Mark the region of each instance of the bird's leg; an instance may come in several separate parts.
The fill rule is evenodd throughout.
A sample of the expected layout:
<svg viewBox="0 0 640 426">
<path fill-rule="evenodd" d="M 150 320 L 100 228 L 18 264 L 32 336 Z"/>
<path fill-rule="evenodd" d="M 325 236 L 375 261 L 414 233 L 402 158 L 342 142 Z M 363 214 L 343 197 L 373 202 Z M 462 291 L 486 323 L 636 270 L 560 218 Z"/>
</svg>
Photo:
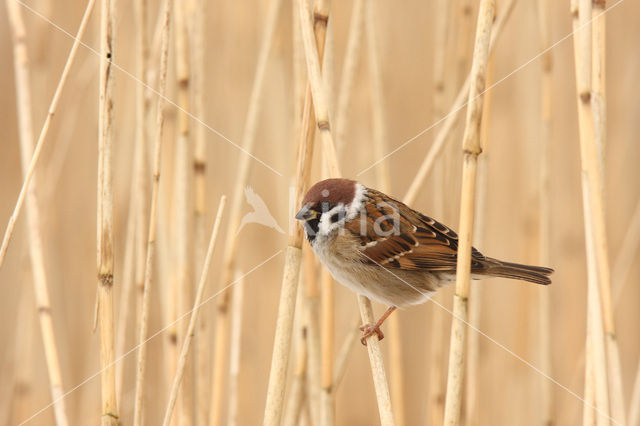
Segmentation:
<svg viewBox="0 0 640 426">
<path fill-rule="evenodd" d="M 395 306 L 390 306 L 385 312 L 378 320 L 374 325 L 367 324 L 360 326 L 360 330 L 364 332 L 363 333 L 361 339 L 361 343 L 366 346 L 367 345 L 366 340 L 375 333 L 379 339 L 377 340 L 381 340 L 385 337 L 380 328 L 383 323 L 396 308 Z"/>
</svg>

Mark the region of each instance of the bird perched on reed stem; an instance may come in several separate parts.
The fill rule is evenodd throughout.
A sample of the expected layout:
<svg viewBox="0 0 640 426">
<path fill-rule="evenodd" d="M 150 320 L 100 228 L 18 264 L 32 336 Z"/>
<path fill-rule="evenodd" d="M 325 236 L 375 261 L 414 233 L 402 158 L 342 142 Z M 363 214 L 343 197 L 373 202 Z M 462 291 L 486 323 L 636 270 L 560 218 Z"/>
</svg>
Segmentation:
<svg viewBox="0 0 640 426">
<path fill-rule="evenodd" d="M 381 340 L 384 336 L 379 327 L 396 308 L 423 303 L 429 299 L 438 288 L 455 281 L 458 244 L 457 234 L 445 225 L 416 211 L 387 195 L 349 179 L 327 179 L 317 183 L 309 189 L 302 202 L 302 207 L 296 215 L 296 219 L 303 221 L 306 237 L 318 258 L 337 281 L 354 291 L 380 303 L 387 304 L 389 308 L 376 323 L 363 325 L 362 343 L 366 344 L 366 338 L 375 333 Z M 551 283 L 549 276 L 554 269 L 507 262 L 487 257 L 473 247 L 471 259 L 471 278 L 476 279 L 491 277 L 504 277 L 546 285 Z"/>
</svg>

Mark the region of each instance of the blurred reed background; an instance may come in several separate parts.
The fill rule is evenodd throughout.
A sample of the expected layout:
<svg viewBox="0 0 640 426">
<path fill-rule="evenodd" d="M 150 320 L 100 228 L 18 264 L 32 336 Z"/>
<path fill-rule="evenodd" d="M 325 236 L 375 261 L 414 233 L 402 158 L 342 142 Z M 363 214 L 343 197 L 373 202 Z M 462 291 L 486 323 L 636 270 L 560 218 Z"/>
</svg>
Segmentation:
<svg viewBox="0 0 640 426">
<path fill-rule="evenodd" d="M 180 424 L 259 424 L 263 420 L 285 260 L 290 226 L 296 171 L 307 76 L 298 2 L 227 2 L 195 0 L 174 3 L 97 1 L 91 15 L 41 146 L 41 154 L 0 270 L 0 421 L 4 424 L 116 424 Z M 469 319 L 486 337 L 467 329 L 467 363 L 461 422 L 469 425 L 614 424 L 600 412 L 607 412 L 620 424 L 639 425 L 640 269 L 639 101 L 638 3 L 597 1 L 563 2 L 516 2 L 509 17 L 510 0 L 498 0 L 493 32 L 499 32 L 488 64 L 481 135 L 474 244 L 490 257 L 554 267 L 553 285 L 545 287 L 498 279 L 471 283 Z M 456 121 L 439 121 L 449 113 L 471 68 L 479 1 L 444 0 L 392 2 L 355 0 L 330 4 L 322 70 L 331 134 L 320 128 L 308 171 L 311 183 L 333 173 L 327 142 L 334 142 L 342 175 L 379 188 L 457 229 L 459 221 L 464 108 Z M 313 257 L 303 252 L 286 392 L 281 416 L 286 424 L 377 424 L 380 420 L 367 351 L 358 341 L 356 296 L 322 277 Z M 87 3 L 67 0 L 6 1 L 0 19 L 0 217 L 4 234 L 41 130 Z M 399 312 L 383 327 L 388 337 L 381 342 L 396 425 L 442 424 L 452 315 L 432 303 Z M 214 220 L 223 193 L 228 198 L 199 313 L 172 417 L 167 408 Z M 239 229 L 242 217 L 253 210 L 245 198 L 246 185 L 261 197 L 284 232 L 251 222 Z M 425 157 L 438 137 L 443 147 L 426 179 L 411 185 Z M 141 362 L 135 349 L 143 322 L 145 283 L 148 289 L 148 342 Z M 587 190 L 586 206 L 602 197 L 605 215 L 583 213 L 583 187 Z M 168 54 L 164 110 L 157 111 L 162 82 L 163 46 Z M 160 170 L 156 215 L 150 215 L 155 166 Z M 450 311 L 454 290 L 452 285 L 434 299 Z M 589 279 L 585 240 L 594 247 Z M 321 20 L 316 20 L 316 40 L 324 39 Z M 581 137 L 587 171 L 581 178 Z M 141 364 L 145 366 L 144 381 L 135 382 Z M 101 366 L 125 355 L 101 375 Z M 571 29 L 578 28 L 575 57 Z M 612 302 L 605 299 L 610 275 Z M 51 408 L 52 395 L 66 395 Z M 96 234 L 100 242 L 96 268 Z M 386 307 L 373 305 L 378 316 Z"/>
</svg>

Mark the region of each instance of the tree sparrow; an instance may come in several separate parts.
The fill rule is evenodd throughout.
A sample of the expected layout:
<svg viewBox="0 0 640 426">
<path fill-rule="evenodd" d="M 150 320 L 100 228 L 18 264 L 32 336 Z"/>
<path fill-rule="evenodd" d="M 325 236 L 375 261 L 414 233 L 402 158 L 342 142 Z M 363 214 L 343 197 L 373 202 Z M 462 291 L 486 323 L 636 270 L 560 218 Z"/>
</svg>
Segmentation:
<svg viewBox="0 0 640 426">
<path fill-rule="evenodd" d="M 366 345 L 366 338 L 376 333 L 380 341 L 384 336 L 380 329 L 383 322 L 396 308 L 423 303 L 429 299 L 438 288 L 455 281 L 458 243 L 457 234 L 437 221 L 376 190 L 368 188 L 355 181 L 346 179 L 327 179 L 317 183 L 310 188 L 302 202 L 302 207 L 295 217 L 303 222 L 306 236 L 316 255 L 336 280 L 357 293 L 390 307 L 374 325 L 368 324 L 361 327 L 363 334 L 361 341 Z M 489 277 L 505 277 L 546 285 L 551 283 L 549 276 L 554 269 L 506 262 L 487 257 L 473 247 L 472 252 L 471 276 L 474 280 Z"/>
</svg>

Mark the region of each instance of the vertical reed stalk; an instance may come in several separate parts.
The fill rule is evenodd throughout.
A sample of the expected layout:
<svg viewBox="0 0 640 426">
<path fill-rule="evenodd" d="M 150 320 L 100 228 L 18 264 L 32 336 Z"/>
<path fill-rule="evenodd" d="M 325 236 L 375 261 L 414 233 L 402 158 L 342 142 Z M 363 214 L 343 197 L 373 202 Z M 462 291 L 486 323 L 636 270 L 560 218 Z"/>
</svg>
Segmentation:
<svg viewBox="0 0 640 426">
<path fill-rule="evenodd" d="M 332 426 L 335 422 L 335 408 L 333 379 L 334 371 L 334 336 L 335 326 L 334 303 L 334 285 L 333 278 L 324 268 L 321 273 L 321 336 L 321 367 L 322 372 L 321 381 L 321 426 Z"/>
<path fill-rule="evenodd" d="M 14 232 L 16 220 L 20 214 L 27 192 L 30 182 L 32 178 L 48 133 L 51 122 L 57 110 L 57 106 L 79 46 L 95 4 L 95 0 L 88 0 L 86 8 L 76 34 L 74 38 L 74 42 L 71 48 L 48 110 L 45 120 L 31 157 L 28 168 L 24 174 L 24 180 L 13 211 L 6 228 L 0 248 L 0 269 L 2 268 L 10 240 Z"/>
<path fill-rule="evenodd" d="M 369 337 L 366 342 L 372 371 L 373 380 L 377 398 L 380 421 L 383 426 L 394 425 L 394 419 L 384 366 L 383 358 L 377 338 L 373 338 Z M 358 295 L 359 304 L 362 320 L 364 324 L 375 324 L 375 319 L 371 303 L 365 296 Z"/>
<path fill-rule="evenodd" d="M 539 227 L 538 231 L 539 239 L 539 265 L 549 265 L 551 261 L 550 249 L 551 245 L 550 178 L 549 172 L 551 156 L 550 149 L 552 138 L 552 81 L 553 61 L 551 52 L 546 52 L 542 59 L 542 63 L 540 99 L 541 107 L 540 116 L 541 120 L 539 150 Z M 540 369 L 547 374 L 552 376 L 551 348 L 551 312 L 550 305 L 551 291 L 538 291 L 538 330 L 539 335 L 538 352 Z M 541 425 L 551 425 L 555 424 L 554 407 L 554 401 L 552 397 L 552 385 L 550 381 L 540 375 L 539 380 L 540 412 Z M 540 32 L 541 47 L 545 49 L 551 44 L 549 19 L 551 15 L 549 0 L 538 0 L 538 16 Z"/>
<path fill-rule="evenodd" d="M 156 132 L 154 144 L 152 191 L 149 214 L 149 228 L 146 251 L 144 285 L 140 322 L 139 345 L 137 362 L 134 419 L 134 426 L 141 426 L 143 422 L 143 412 L 146 358 L 147 347 L 145 342 L 147 338 L 150 306 L 150 294 L 152 282 L 153 263 L 155 251 L 157 210 L 159 188 L 163 130 L 164 126 L 164 100 L 166 89 L 166 83 L 171 12 L 172 0 L 165 0 L 163 5 L 162 14 L 161 47 L 158 82 L 159 92 L 156 116 Z"/>
<path fill-rule="evenodd" d="M 428 375 L 426 405 L 426 416 L 428 424 L 442 424 L 444 414 L 445 382 L 445 350 L 447 345 L 444 325 L 446 312 L 432 305 L 430 310 L 428 344 L 427 343 Z M 433 22 L 434 33 L 433 78 L 433 122 L 440 120 L 447 112 L 446 108 L 448 100 L 447 95 L 451 90 L 451 85 L 447 76 L 453 73 L 447 73 L 447 57 L 449 42 L 448 32 L 451 25 L 450 18 L 451 2 L 447 0 L 437 0 L 434 6 L 435 17 Z M 445 164 L 439 162 L 435 165 L 434 175 L 432 179 L 434 216 L 444 218 Z M 433 297 L 438 299 L 438 303 L 444 303 L 444 293 L 437 293 Z M 448 137 L 443 139 L 444 144 Z"/>
<path fill-rule="evenodd" d="M 264 419 L 264 425 L 279 425 L 282 414 L 282 408 L 290 349 L 296 298 L 302 253 L 302 228 L 295 223 L 289 226 L 289 242 L 287 248 L 278 312 L 269 379 Z M 296 169 L 296 183 L 293 202 L 295 206 L 299 206 L 309 180 L 314 141 L 315 125 L 312 118 L 314 114 L 309 85 L 307 86 L 303 111 L 301 131 L 298 148 L 298 159 Z M 328 4 L 321 0 L 315 6 L 315 35 L 319 55 L 324 55 L 324 44 L 326 37 L 327 22 L 329 18 L 328 11 Z M 303 5 L 298 3 L 300 10 L 300 24 L 304 31 L 307 16 L 303 12 Z"/>
<path fill-rule="evenodd" d="M 191 305 L 193 298 L 192 267 L 194 267 L 192 250 L 193 244 L 193 230 L 191 200 L 190 196 L 193 181 L 192 170 L 193 161 L 191 154 L 191 135 L 189 111 L 191 111 L 190 96 L 190 62 L 187 26 L 187 1 L 174 2 L 175 30 L 174 34 L 177 93 L 179 107 L 177 121 L 177 128 L 178 134 L 175 144 L 175 156 L 174 189 L 173 202 L 175 206 L 175 278 L 173 282 L 176 295 L 175 302 L 178 315 L 188 311 Z M 194 423 L 193 401 L 194 380 L 193 361 L 192 357 L 185 361 L 182 390 L 178 407 L 178 424 L 186 426 Z M 184 343 L 186 338 L 187 324 L 179 323 L 177 327 L 179 345 Z"/>
<path fill-rule="evenodd" d="M 320 413 L 321 387 L 322 383 L 321 376 L 321 354 L 320 331 L 319 315 L 320 303 L 320 290 L 318 281 L 317 266 L 315 262 L 314 254 L 309 246 L 303 247 L 303 254 L 305 291 L 304 306 L 305 310 L 304 317 L 306 325 L 306 335 L 305 340 L 308 346 L 307 353 L 307 365 L 306 370 L 308 390 L 307 393 L 310 409 L 310 413 L 315 423 L 320 424 Z"/>
<path fill-rule="evenodd" d="M 44 349 L 52 401 L 54 402 L 54 414 L 57 425 L 67 425 L 68 421 L 66 412 L 65 403 L 62 397 L 64 393 L 59 359 L 49 297 L 49 286 L 45 269 L 41 229 L 41 224 L 36 195 L 36 178 L 28 188 L 26 197 L 27 209 L 27 225 L 29 244 L 29 253 L 34 291 Z M 33 153 L 33 136 L 31 90 L 29 81 L 30 75 L 30 64 L 26 40 L 27 36 L 21 12 L 21 6 L 13 0 L 7 0 L 6 3 L 13 44 L 14 71 L 16 92 L 16 104 L 20 145 L 21 162 L 23 177 L 27 180 L 27 172 Z"/>
<path fill-rule="evenodd" d="M 289 228 L 290 235 L 286 255 L 273 350 L 264 419 L 264 426 L 279 425 L 281 419 L 286 377 L 287 372 L 299 275 L 302 253 L 302 228 L 297 224 L 292 224 Z M 310 84 L 308 84 L 305 96 L 303 111 L 301 131 L 298 148 L 298 158 L 296 172 L 296 183 L 293 202 L 296 207 L 300 205 L 302 197 L 309 182 L 312 155 L 314 142 L 315 124 L 312 117 L 314 116 Z M 324 55 L 329 6 L 328 2 L 324 0 L 319 0 L 314 6 L 314 25 L 315 41 L 317 52 L 316 61 Z M 299 1 L 300 22 L 305 49 L 305 57 L 309 56 L 307 46 L 311 41 L 305 39 L 313 36 L 305 32 L 310 17 L 308 8 L 304 1 Z M 318 72 L 315 83 L 322 87 Z"/>
<path fill-rule="evenodd" d="M 241 352 L 242 322 L 244 298 L 244 282 L 243 278 L 244 274 L 238 270 L 236 270 L 234 282 L 236 282 L 232 306 L 229 365 L 229 392 L 228 401 L 227 426 L 235 426 L 238 422 L 239 390 L 240 358 Z"/>
<path fill-rule="evenodd" d="M 157 262 L 158 270 L 158 288 L 160 295 L 160 303 L 161 319 L 163 324 L 170 324 L 163 336 L 163 370 L 161 376 L 164 387 L 169 387 L 175 375 L 179 356 L 176 303 L 176 298 L 174 282 L 175 278 L 174 256 L 170 228 L 170 192 L 165 190 L 162 197 L 159 197 L 158 214 L 156 229 L 158 230 L 157 246 L 158 258 Z M 143 311 L 142 306 L 144 292 L 141 292 L 139 313 Z M 167 180 L 164 187 L 168 187 L 172 184 Z M 173 138 L 167 142 L 174 142 Z M 142 319 L 142 313 L 138 316 Z"/>
<path fill-rule="evenodd" d="M 472 239 L 473 231 L 476 183 L 477 161 L 482 149 L 480 142 L 480 128 L 481 124 L 486 71 L 489 55 L 489 48 L 495 9 L 495 3 L 491 0 L 482 0 L 480 4 L 471 74 L 471 82 L 468 99 L 467 118 L 463 140 L 463 168 L 461 198 L 461 207 L 459 231 L 459 243 L 456 274 L 456 284 L 454 300 L 454 316 L 452 325 L 446 400 L 445 405 L 445 425 L 458 425 L 460 420 L 463 386 L 467 312 L 470 276 Z"/>
<path fill-rule="evenodd" d="M 585 227 L 588 275 L 587 302 L 587 341 L 586 348 L 590 351 L 586 353 L 585 368 L 585 395 L 593 400 L 594 404 L 584 407 L 584 416 L 585 422 L 595 415 L 595 423 L 599 426 L 610 425 L 610 397 L 607 376 L 606 362 L 607 363 L 602 322 L 601 305 L 597 284 L 597 274 L 595 265 L 592 229 Z M 587 205 L 586 198 L 583 202 L 585 213 L 585 223 L 591 219 L 591 211 Z M 587 185 L 583 179 L 583 188 Z M 597 409 L 597 413 L 593 412 L 593 407 Z"/>
<path fill-rule="evenodd" d="M 307 68 L 312 95 L 316 121 L 323 143 L 323 152 L 328 163 L 327 165 L 331 176 L 336 177 L 341 176 L 334 143 L 331 132 L 326 96 L 322 89 L 322 80 L 319 57 L 321 50 L 318 44 L 314 43 L 310 18 L 311 16 L 308 6 L 304 0 L 299 0 L 301 26 L 307 64 Z M 389 394 L 381 351 L 378 341 L 370 336 L 367 340 L 367 344 L 378 403 L 380 418 L 383 425 L 390 425 L 394 423 Z M 373 311 L 370 300 L 363 296 L 358 296 L 359 303 L 362 319 L 365 324 L 373 323 Z M 318 15 L 317 9 L 314 14 L 314 21 L 318 23 Z"/>
<path fill-rule="evenodd" d="M 260 110 L 267 64 L 270 49 L 272 45 L 278 17 L 282 0 L 272 0 L 266 15 L 264 31 L 262 35 L 262 42 L 259 50 L 257 62 L 242 139 L 242 145 L 244 153 L 251 153 L 255 144 L 258 118 Z M 225 376 L 228 371 L 226 367 L 230 322 L 230 303 L 232 295 L 232 291 L 225 291 L 218 299 L 216 306 L 216 316 L 212 385 L 210 410 L 210 426 L 221 425 L 224 390 L 224 382 Z M 230 283 L 234 273 L 237 248 L 237 231 L 241 219 L 240 215 L 244 191 L 248 177 L 251 158 L 245 154 L 241 154 L 238 164 L 229 216 L 230 220 L 226 238 L 221 277 L 218 285 L 222 288 Z"/>
<path fill-rule="evenodd" d="M 466 364 L 467 370 L 467 381 L 466 385 L 464 415 L 466 424 L 472 425 L 478 423 L 477 406 L 477 395 L 479 388 L 479 332 L 470 333 L 467 344 L 468 355 Z M 488 153 L 478 159 L 477 182 L 477 193 L 475 209 L 476 215 L 474 226 L 473 241 L 477 242 L 478 246 L 484 246 L 486 217 L 487 213 L 487 183 Z M 484 152 L 488 152 L 493 93 L 489 90 L 484 97 L 483 114 L 480 132 L 480 145 Z M 469 322 L 476 330 L 480 327 L 482 300 L 482 285 L 470 285 L 469 309 Z M 493 82 L 494 66 L 493 57 L 490 53 L 486 74 L 487 86 Z"/>
<path fill-rule="evenodd" d="M 129 316 L 131 295 L 133 286 L 135 269 L 135 237 L 136 231 L 135 226 L 136 218 L 135 201 L 131 195 L 129 202 L 125 242 L 125 250 L 122 270 L 120 280 L 122 283 L 118 305 L 118 310 L 115 340 L 115 359 L 120 359 L 125 350 Z M 122 408 L 122 398 L 124 370 L 125 362 L 117 362 L 115 366 L 116 398 L 116 406 Z M 133 165 L 134 173 L 132 173 L 131 194 L 135 194 L 135 169 L 137 161 L 134 152 Z"/>
<path fill-rule="evenodd" d="M 612 417 L 619 421 L 625 417 L 619 356 L 613 311 L 605 218 L 604 189 L 601 154 L 604 137 L 604 107 L 594 109 L 592 91 L 594 80 L 600 93 L 604 94 L 604 37 L 603 26 L 598 31 L 598 41 L 594 44 L 592 38 L 592 28 L 589 22 L 592 18 L 592 1 L 580 0 L 577 17 L 574 2 L 572 10 L 574 14 L 574 28 L 580 28 L 574 35 L 578 112 L 580 128 L 580 141 L 583 196 L 585 212 L 585 232 L 587 240 L 587 249 L 594 251 L 587 254 L 588 260 L 595 264 L 590 267 L 595 275 L 591 280 L 599 289 L 592 291 L 593 297 L 599 298 L 599 303 L 594 302 L 593 306 L 601 306 L 601 311 L 606 353 L 604 366 L 595 365 L 594 369 L 605 368 L 608 383 Z M 596 399 L 604 403 L 605 383 L 596 383 Z M 593 75 L 593 60 L 597 61 L 595 75 Z M 602 376 L 596 373 L 596 381 Z M 605 98 L 600 97 L 602 106 Z"/>
<path fill-rule="evenodd" d="M 136 138 L 134 147 L 132 181 L 128 224 L 127 229 L 127 240 L 128 242 L 130 225 L 133 231 L 133 247 L 127 242 L 126 248 L 122 288 L 116 340 L 116 359 L 120 358 L 124 352 L 126 341 L 127 326 L 129 314 L 130 285 L 135 283 L 136 295 L 136 322 L 139 322 L 144 282 L 145 242 L 145 233 L 147 229 L 146 210 L 148 205 L 147 182 L 148 175 L 147 154 L 148 134 L 147 130 L 150 109 L 149 92 L 144 85 L 148 83 L 148 67 L 149 51 L 147 30 L 147 0 L 136 0 L 134 4 L 136 24 L 136 37 L 135 41 L 138 78 L 144 83 L 136 86 Z M 122 391 L 124 375 L 124 362 L 118 362 L 116 366 L 117 406 L 122 408 Z M 133 276 L 131 275 L 129 267 L 133 269 Z M 127 260 L 131 256 L 133 262 Z M 138 323 L 135 329 L 139 329 Z M 130 249 L 133 253 L 129 254 Z"/>
<path fill-rule="evenodd" d="M 376 34 L 374 3 L 369 1 L 366 6 L 365 22 L 371 86 L 373 137 L 373 150 L 375 158 L 382 158 L 386 150 L 387 129 L 384 108 L 384 97 L 380 67 L 379 50 Z M 394 409 L 395 423 L 399 426 L 406 425 L 403 357 L 400 320 L 400 311 L 388 318 L 389 340 L 390 392 Z M 389 193 L 391 189 L 388 162 L 382 162 L 376 169 L 376 179 L 378 187 L 383 193 Z"/>
<path fill-rule="evenodd" d="M 594 385 L 595 381 L 593 363 L 593 356 L 592 358 L 593 351 L 590 346 L 592 341 L 588 333 L 585 343 L 585 348 L 586 354 L 584 370 L 584 404 L 590 408 L 583 407 L 583 426 L 592 426 L 596 425 L 595 416 L 595 411 L 590 407 L 595 407 L 596 402 L 595 399 L 595 394 Z"/>
<path fill-rule="evenodd" d="M 100 65 L 98 156 L 98 197 L 97 220 L 97 258 L 98 300 L 101 354 L 100 358 L 102 371 L 101 376 L 102 404 L 101 425 L 117 425 L 119 417 L 116 404 L 115 367 L 113 363 L 115 358 L 114 338 L 113 297 L 114 278 L 113 274 L 114 260 L 114 245 L 113 224 L 114 218 L 113 195 L 113 74 L 112 68 L 114 27 L 113 20 L 116 5 L 110 0 L 102 0 L 100 47 L 102 58 Z"/>
<path fill-rule="evenodd" d="M 334 424 L 335 420 L 335 386 L 333 382 L 334 374 L 334 334 L 335 330 L 334 323 L 334 282 L 327 270 L 323 269 L 321 274 L 322 292 L 321 304 L 322 320 L 321 334 L 322 338 L 322 390 L 321 399 L 322 413 L 321 424 L 327 426 Z M 358 59 L 360 55 L 362 34 L 364 19 L 364 1 L 356 0 L 353 5 L 346 50 L 342 69 L 340 85 L 338 92 L 337 111 L 335 115 L 336 130 L 337 151 L 344 147 L 344 136 L 348 121 L 348 114 L 355 75 Z M 331 81 L 332 68 L 330 60 L 334 50 L 328 47 L 325 59 L 328 63 L 323 76 L 327 80 Z M 329 89 L 324 93 L 332 93 Z"/>
<path fill-rule="evenodd" d="M 206 210 L 206 174 L 207 162 L 205 132 L 205 126 L 200 125 L 195 127 L 194 132 L 193 170 L 194 176 L 194 271 L 201 271 L 206 253 L 206 226 L 205 222 Z M 191 74 L 193 99 L 193 111 L 195 116 L 201 119 L 205 118 L 204 100 L 205 52 L 205 28 L 204 24 L 206 9 L 204 0 L 195 0 L 193 9 L 190 16 L 191 36 L 191 52 L 193 67 Z M 199 320 L 195 352 L 195 372 L 196 386 L 195 391 L 196 425 L 205 425 L 208 421 L 209 416 L 210 362 L 210 352 L 211 344 L 209 315 L 204 314 L 199 316 Z M 241 284 L 235 288 L 241 288 Z"/>
<path fill-rule="evenodd" d="M 183 342 L 179 359 L 176 373 L 171 390 L 163 422 L 163 426 L 169 426 L 170 424 L 173 411 L 187 366 L 187 360 L 192 341 L 195 334 L 195 330 L 201 305 L 208 274 L 215 246 L 223 212 L 226 201 L 226 197 L 223 195 L 220 200 L 218 210 L 214 224 L 205 258 L 199 281 L 197 286 L 196 295 L 191 312 L 190 319 Z"/>
<path fill-rule="evenodd" d="M 594 124 L 594 132 L 595 152 L 601 186 L 594 198 L 598 198 L 597 202 L 600 206 L 598 214 L 593 216 L 598 222 L 596 237 L 598 270 L 601 295 L 602 308 L 604 312 L 605 330 L 605 341 L 607 352 L 608 377 L 610 393 L 611 413 L 613 418 L 624 422 L 626 414 L 624 403 L 624 394 L 619 352 L 614 320 L 614 306 L 611 293 L 611 274 L 608 256 L 607 243 L 607 234 L 605 228 L 605 214 L 606 191 L 605 178 L 606 126 L 607 122 L 606 93 L 606 19 L 605 11 L 606 0 L 592 0 L 592 15 L 586 19 L 592 19 L 592 84 L 591 99 Z"/>
</svg>

